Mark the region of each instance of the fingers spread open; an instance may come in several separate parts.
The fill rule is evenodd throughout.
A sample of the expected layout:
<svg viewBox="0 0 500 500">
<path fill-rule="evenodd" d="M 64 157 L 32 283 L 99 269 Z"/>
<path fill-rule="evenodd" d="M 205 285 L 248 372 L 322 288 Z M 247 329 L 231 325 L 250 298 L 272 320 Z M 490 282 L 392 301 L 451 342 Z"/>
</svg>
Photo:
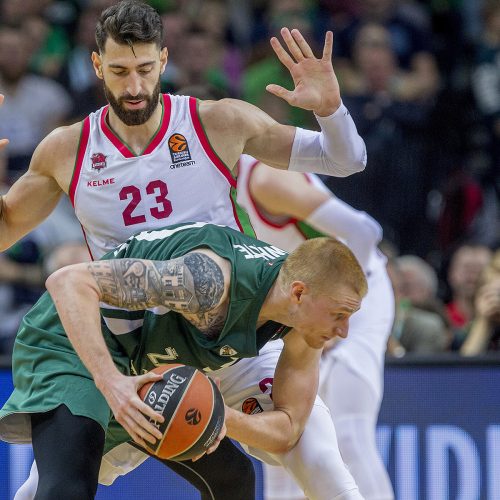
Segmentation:
<svg viewBox="0 0 500 500">
<path fill-rule="evenodd" d="M 333 49 L 333 32 L 329 31 L 328 30 L 325 36 L 325 44 L 323 50 L 323 54 L 322 59 L 326 61 L 331 61 L 332 57 Z"/>
<path fill-rule="evenodd" d="M 304 55 L 302 51 L 294 38 L 290 32 L 288 28 L 281 28 L 281 34 L 289 50 L 296 62 L 300 62 L 304 59 Z"/>
<path fill-rule="evenodd" d="M 314 58 L 314 55 L 311 48 L 298 29 L 294 29 L 290 32 L 301 51 L 301 52 L 305 58 Z"/>
<path fill-rule="evenodd" d="M 283 65 L 289 70 L 294 66 L 294 62 L 290 55 L 284 49 L 279 41 L 276 37 L 271 37 L 271 45 L 278 58 Z"/>
</svg>

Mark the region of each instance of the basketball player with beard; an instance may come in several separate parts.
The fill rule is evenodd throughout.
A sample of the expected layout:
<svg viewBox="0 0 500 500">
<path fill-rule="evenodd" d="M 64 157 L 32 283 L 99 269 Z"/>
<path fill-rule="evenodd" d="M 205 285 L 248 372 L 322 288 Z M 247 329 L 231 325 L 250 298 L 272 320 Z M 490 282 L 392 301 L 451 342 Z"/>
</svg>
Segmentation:
<svg viewBox="0 0 500 500">
<path fill-rule="evenodd" d="M 274 37 L 271 43 L 278 57 L 291 73 L 295 83 L 293 92 L 271 84 L 266 89 L 295 106 L 314 111 L 322 132 L 313 132 L 277 123 L 255 106 L 231 98 L 213 102 L 200 102 L 193 98 L 160 94 L 159 79 L 167 64 L 168 52 L 162 45 L 162 29 L 160 17 L 154 9 L 140 2 L 125 0 L 103 12 L 96 28 L 98 51 L 93 53 L 92 60 L 97 76 L 102 79 L 109 104 L 78 123 L 57 129 L 44 139 L 34 152 L 29 169 L 0 200 L 0 250 L 6 249 L 41 222 L 53 209 L 63 192 L 70 197 L 83 228 L 91 256 L 97 258 L 136 232 L 185 221 L 206 221 L 227 225 L 244 232 L 252 232 L 247 218 L 236 202 L 233 169 L 241 153 L 246 152 L 277 168 L 314 170 L 330 175 L 345 176 L 363 169 L 366 162 L 365 147 L 346 108 L 342 104 L 337 80 L 331 63 L 332 33 L 327 34 L 322 58 L 317 59 L 298 30 L 282 29 L 281 33 L 289 52 Z M 252 474 L 248 464 L 224 451 L 225 463 L 235 467 L 239 485 L 235 485 L 226 467 L 227 480 L 222 488 L 219 478 L 210 485 L 212 492 L 223 491 L 219 497 L 244 498 L 242 485 Z M 209 461 L 208 457 L 194 464 L 194 469 Z M 211 469 L 208 465 L 202 475 L 210 475 Z M 188 476 L 196 483 L 198 472 Z M 203 492 L 205 482 L 197 484 Z"/>
</svg>

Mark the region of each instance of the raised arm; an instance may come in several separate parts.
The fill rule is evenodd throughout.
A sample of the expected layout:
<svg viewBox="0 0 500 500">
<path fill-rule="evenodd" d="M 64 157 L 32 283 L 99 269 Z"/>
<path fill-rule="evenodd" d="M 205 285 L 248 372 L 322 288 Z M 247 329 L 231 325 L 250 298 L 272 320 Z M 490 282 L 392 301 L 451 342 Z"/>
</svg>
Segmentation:
<svg viewBox="0 0 500 500">
<path fill-rule="evenodd" d="M 226 407 L 226 423 L 228 436 L 249 446 L 261 449 L 272 453 L 284 453 L 293 448 L 301 436 L 310 413 L 317 393 L 321 349 L 314 349 L 306 345 L 305 341 L 298 332 L 292 331 L 285 337 L 284 348 L 280 356 L 273 381 L 272 394 L 274 410 L 252 415 L 248 415 Z"/>
<path fill-rule="evenodd" d="M 274 37 L 270 42 L 279 59 L 289 71 L 294 81 L 294 89 L 290 91 L 273 84 L 267 86 L 268 91 L 284 99 L 293 106 L 313 111 L 321 128 L 321 133 L 280 124 L 256 107 L 242 101 L 227 99 L 215 102 L 204 102 L 200 108 L 201 119 L 205 123 L 211 144 L 229 159 L 227 165 L 233 165 L 237 159 L 231 156 L 228 151 L 247 153 L 275 168 L 312 172 L 343 177 L 363 170 L 366 164 L 366 150 L 364 142 L 358 134 L 354 123 L 348 111 L 342 103 L 338 84 L 331 61 L 332 55 L 333 36 L 331 32 L 327 32 L 322 57 L 316 58 L 311 49 L 298 30 L 284 28 L 280 31 L 289 52 Z"/>
<path fill-rule="evenodd" d="M 280 171 L 259 163 L 252 170 L 249 177 L 249 189 L 251 197 L 261 209 L 272 214 L 290 216 L 308 223 L 313 227 L 326 235 L 344 239 L 355 255 L 366 272 L 370 255 L 382 238 L 382 230 L 380 226 L 374 219 L 364 212 L 355 209 L 338 198 L 331 193 L 309 181 L 305 176 L 298 173 Z"/>
<path fill-rule="evenodd" d="M 28 171 L 15 182 L 6 194 L 0 197 L 0 251 L 4 251 L 29 232 L 47 217 L 55 207 L 63 192 L 69 185 L 73 170 L 81 126 L 78 124 L 73 126 L 57 129 L 46 137 L 35 150 Z"/>
<path fill-rule="evenodd" d="M 144 446 L 144 440 L 154 443 L 154 436 L 160 439 L 161 435 L 144 415 L 161 422 L 161 417 L 139 399 L 137 389 L 151 380 L 159 380 L 161 376 L 148 374 L 136 377 L 128 377 L 121 374 L 115 366 L 102 335 L 100 316 L 100 302 L 127 309 L 136 310 L 159 306 L 164 306 L 205 323 L 210 323 L 227 298 L 230 272 L 230 264 L 209 250 L 198 250 L 179 258 L 167 261 L 152 261 L 136 259 L 120 259 L 73 265 L 59 270 L 48 278 L 46 286 L 53 299 L 65 330 L 75 350 L 93 377 L 96 385 L 105 397 L 118 422 L 125 428 L 136 442 Z"/>
</svg>

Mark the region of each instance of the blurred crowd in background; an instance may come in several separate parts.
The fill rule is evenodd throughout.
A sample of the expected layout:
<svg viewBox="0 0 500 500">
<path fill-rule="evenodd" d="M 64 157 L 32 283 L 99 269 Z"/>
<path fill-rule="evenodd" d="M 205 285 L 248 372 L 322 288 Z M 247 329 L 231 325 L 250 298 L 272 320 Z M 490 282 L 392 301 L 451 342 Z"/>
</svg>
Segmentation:
<svg viewBox="0 0 500 500">
<path fill-rule="evenodd" d="M 500 349 L 500 105 L 500 0 L 149 0 L 162 13 L 169 56 L 161 90 L 172 93 L 184 88 L 207 89 L 218 97 L 237 97 L 255 104 L 281 122 L 317 129 L 313 114 L 293 108 L 264 90 L 268 82 L 292 87 L 288 72 L 275 57 L 268 40 L 282 27 L 299 28 L 319 56 L 327 28 L 334 31 L 334 64 L 343 99 L 367 145 L 368 165 L 364 172 L 345 179 L 325 178 L 327 184 L 340 198 L 375 217 L 384 228 L 383 250 L 387 255 L 397 300 L 397 314 L 387 353 L 396 356 L 453 352 L 471 356 Z M 116 0 L 0 0 L 0 92 L 7 98 L 0 110 L 0 136 L 11 140 L 0 161 L 0 193 L 26 171 L 31 156 L 39 141 L 56 126 L 73 123 L 106 104 L 101 81 L 96 78 L 89 58 L 95 48 L 94 29 L 99 13 Z M 60 266 L 88 258 L 81 230 L 66 197 L 44 224 L 0 256 L 0 353 L 9 354 L 19 321 L 42 292 L 45 277 Z"/>
</svg>

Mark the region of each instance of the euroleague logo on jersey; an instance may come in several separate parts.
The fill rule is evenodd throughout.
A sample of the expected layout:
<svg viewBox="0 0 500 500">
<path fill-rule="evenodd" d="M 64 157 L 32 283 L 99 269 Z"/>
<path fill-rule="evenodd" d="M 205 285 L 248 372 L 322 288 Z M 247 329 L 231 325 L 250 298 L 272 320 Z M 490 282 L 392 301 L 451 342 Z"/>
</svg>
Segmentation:
<svg viewBox="0 0 500 500">
<path fill-rule="evenodd" d="M 172 162 L 169 168 L 174 169 L 194 165 L 195 161 L 191 159 L 191 154 L 189 148 L 188 143 L 184 135 L 179 133 L 175 133 L 170 136 L 168 141 L 168 145 Z"/>
<path fill-rule="evenodd" d="M 106 161 L 107 156 L 102 153 L 93 153 L 91 157 L 92 169 L 97 170 L 95 171 L 99 172 L 107 166 Z"/>
<path fill-rule="evenodd" d="M 251 415 L 260 413 L 264 412 L 262 407 L 256 398 L 252 397 L 251 398 L 247 398 L 242 404 L 242 409 L 241 411 L 246 414 Z"/>
</svg>

